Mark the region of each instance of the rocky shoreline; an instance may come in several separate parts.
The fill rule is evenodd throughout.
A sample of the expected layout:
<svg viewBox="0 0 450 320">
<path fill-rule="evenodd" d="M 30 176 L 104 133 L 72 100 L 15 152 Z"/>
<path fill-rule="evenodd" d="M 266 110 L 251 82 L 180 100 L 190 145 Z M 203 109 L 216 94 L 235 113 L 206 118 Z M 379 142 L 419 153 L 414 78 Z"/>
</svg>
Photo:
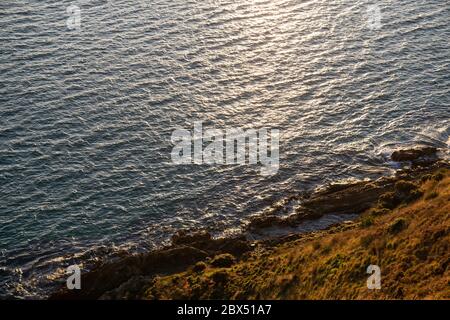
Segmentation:
<svg viewBox="0 0 450 320">
<path fill-rule="evenodd" d="M 220 256 L 229 255 L 229 259 L 246 260 L 252 252 L 261 248 L 268 248 L 281 243 L 315 236 L 311 234 L 293 234 L 259 240 L 251 240 L 250 234 L 258 234 L 269 228 L 294 228 L 309 220 L 315 220 L 330 214 L 360 214 L 381 202 L 388 208 L 404 201 L 414 200 L 419 195 L 418 191 L 408 185 L 399 187 L 399 181 L 406 184 L 422 179 L 441 168 L 450 168 L 449 162 L 438 159 L 436 148 L 424 147 L 415 149 L 401 150 L 394 152 L 391 157 L 393 161 L 406 161 L 411 164 L 410 168 L 397 171 L 393 177 L 383 177 L 374 181 L 362 181 L 345 184 L 333 184 L 316 192 L 291 197 L 273 207 L 263 215 L 252 219 L 242 234 L 229 238 L 214 239 L 207 231 L 192 232 L 180 231 L 172 237 L 171 245 L 154 251 L 126 256 L 112 262 L 105 262 L 92 270 L 82 275 L 82 290 L 69 290 L 62 286 L 60 290 L 50 295 L 49 299 L 91 299 L 138 298 L 142 290 L 150 285 L 156 276 L 176 274 L 205 261 L 211 261 Z M 352 221 L 328 227 L 328 232 L 340 232 L 352 226 Z M 293 214 L 285 217 L 286 206 L 292 199 L 300 203 Z M 223 258 L 221 263 L 227 265 L 227 259 Z"/>
</svg>

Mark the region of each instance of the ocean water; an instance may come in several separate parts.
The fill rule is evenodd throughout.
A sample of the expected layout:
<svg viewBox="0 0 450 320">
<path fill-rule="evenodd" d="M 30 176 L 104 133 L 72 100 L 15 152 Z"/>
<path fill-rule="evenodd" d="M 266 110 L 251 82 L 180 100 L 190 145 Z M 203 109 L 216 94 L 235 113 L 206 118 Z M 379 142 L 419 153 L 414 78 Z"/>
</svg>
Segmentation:
<svg viewBox="0 0 450 320">
<path fill-rule="evenodd" d="M 105 256 L 117 250 L 142 250 L 163 244 L 179 228 L 208 229 L 218 236 L 236 232 L 253 216 L 287 195 L 308 190 L 331 181 L 380 177 L 391 173 L 396 166 L 387 159 L 391 151 L 399 147 L 420 144 L 431 145 L 448 150 L 450 129 L 450 3 L 445 0 L 364 1 L 274 0 L 133 0 L 54 1 L 8 0 L 0 4 L 0 297 L 43 297 L 53 285 L 53 279 L 73 262 Z M 261 176 L 257 165 L 173 165 L 170 156 L 172 131 L 181 128 L 192 130 L 194 121 L 203 121 L 205 128 L 275 128 L 280 130 L 280 168 L 275 176 Z M 72 4 L 79 6 L 81 13 L 80 30 L 68 29 L 66 8 Z M 376 3 L 381 15 L 380 20 L 371 6 Z"/>
</svg>

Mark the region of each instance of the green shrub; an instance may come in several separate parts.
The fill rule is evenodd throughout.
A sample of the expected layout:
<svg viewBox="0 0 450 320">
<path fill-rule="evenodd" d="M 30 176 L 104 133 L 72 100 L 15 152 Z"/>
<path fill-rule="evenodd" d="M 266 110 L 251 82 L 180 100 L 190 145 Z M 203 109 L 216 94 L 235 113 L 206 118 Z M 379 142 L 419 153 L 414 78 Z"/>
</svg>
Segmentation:
<svg viewBox="0 0 450 320">
<path fill-rule="evenodd" d="M 426 200 L 430 200 L 435 198 L 438 197 L 438 193 L 436 191 L 432 191 L 432 192 L 428 194 L 425 198 Z"/>
<path fill-rule="evenodd" d="M 408 194 L 412 191 L 418 189 L 418 186 L 415 184 L 414 183 L 402 180 L 400 180 L 395 183 L 395 190 L 397 193 L 401 193 Z"/>
<path fill-rule="evenodd" d="M 236 261 L 235 257 L 232 255 L 228 253 L 226 254 L 221 254 L 216 256 L 211 260 L 210 264 L 214 267 L 223 268 L 227 268 L 232 266 Z"/>
<path fill-rule="evenodd" d="M 332 246 L 329 244 L 325 245 L 322 249 L 322 254 L 327 254 L 331 252 L 332 250 Z"/>
<path fill-rule="evenodd" d="M 372 208 L 370 211 L 370 215 L 375 217 L 388 214 L 390 211 L 389 209 L 385 208 L 375 207 L 377 208 Z"/>
<path fill-rule="evenodd" d="M 427 259 L 429 253 L 427 248 L 419 248 L 414 251 L 414 254 L 418 259 L 423 261 Z"/>
<path fill-rule="evenodd" d="M 362 216 L 361 225 L 362 227 L 366 228 L 372 226 L 374 224 L 374 220 L 373 216 L 368 215 L 363 217 Z"/>
<path fill-rule="evenodd" d="M 229 277 L 229 274 L 224 270 L 219 270 L 212 274 L 211 278 L 215 283 L 219 284 L 223 283 L 227 281 Z"/>
<path fill-rule="evenodd" d="M 388 192 L 386 193 L 381 195 L 379 199 L 379 205 L 381 208 L 394 209 L 400 202 L 395 193 L 393 192 Z"/>
<path fill-rule="evenodd" d="M 412 190 L 405 199 L 406 203 L 414 201 L 422 197 L 423 196 L 423 192 L 417 189 L 416 190 Z"/>
<path fill-rule="evenodd" d="M 388 232 L 392 234 L 396 234 L 403 230 L 407 227 L 407 223 L 405 219 L 401 218 L 397 218 L 388 228 Z"/>
<path fill-rule="evenodd" d="M 201 262 L 198 262 L 194 265 L 192 270 L 197 273 L 201 273 L 203 271 L 207 268 L 207 266 L 205 262 L 199 261 Z"/>
<path fill-rule="evenodd" d="M 394 187 L 395 191 L 386 193 L 380 196 L 379 201 L 379 206 L 382 208 L 393 209 L 397 207 L 401 204 L 406 204 L 416 200 L 420 198 L 424 194 L 419 189 L 418 185 L 404 180 L 400 180 L 396 182 Z"/>
</svg>

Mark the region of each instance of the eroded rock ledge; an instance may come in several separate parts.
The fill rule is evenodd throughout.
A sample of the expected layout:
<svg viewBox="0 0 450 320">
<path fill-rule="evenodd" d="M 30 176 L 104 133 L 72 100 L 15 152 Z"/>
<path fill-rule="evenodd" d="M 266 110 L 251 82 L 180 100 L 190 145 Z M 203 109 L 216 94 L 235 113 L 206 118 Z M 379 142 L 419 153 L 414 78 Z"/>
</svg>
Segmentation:
<svg viewBox="0 0 450 320">
<path fill-rule="evenodd" d="M 248 227 L 249 230 L 255 231 L 273 226 L 285 226 L 294 227 L 307 220 L 317 219 L 327 214 L 358 214 L 372 207 L 379 199 L 381 195 L 393 191 L 395 183 L 400 179 L 413 180 L 425 172 L 447 164 L 439 160 L 437 156 L 438 149 L 431 147 L 424 147 L 413 149 L 399 150 L 392 153 L 391 158 L 394 161 L 399 162 L 409 161 L 412 165 L 411 169 L 399 170 L 394 177 L 383 177 L 375 181 L 363 181 L 345 184 L 333 184 L 322 190 L 306 197 L 302 195 L 302 199 L 296 199 L 301 202 L 301 206 L 293 214 L 288 217 L 283 217 L 278 214 L 283 208 L 278 206 L 274 207 L 272 211 L 251 221 Z"/>
<path fill-rule="evenodd" d="M 400 162 L 409 161 L 414 162 L 418 164 L 430 162 L 437 161 L 437 154 L 438 150 L 434 147 L 420 147 L 422 148 L 405 149 L 396 151 L 392 153 L 391 157 L 392 161 Z"/>
</svg>

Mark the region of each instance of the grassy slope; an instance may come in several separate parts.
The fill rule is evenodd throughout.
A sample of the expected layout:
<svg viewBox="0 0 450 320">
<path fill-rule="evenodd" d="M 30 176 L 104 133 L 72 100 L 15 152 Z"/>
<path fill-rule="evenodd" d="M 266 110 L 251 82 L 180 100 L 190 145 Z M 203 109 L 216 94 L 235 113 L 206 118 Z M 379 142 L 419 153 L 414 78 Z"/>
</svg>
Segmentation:
<svg viewBox="0 0 450 320">
<path fill-rule="evenodd" d="M 372 209 L 362 215 L 358 222 L 333 230 L 315 233 L 301 239 L 285 243 L 273 248 L 257 250 L 248 257 L 229 268 L 215 268 L 209 264 L 199 263 L 196 267 L 182 273 L 157 278 L 151 287 L 147 288 L 142 298 L 159 299 L 318 299 L 450 299 L 450 275 L 449 271 L 450 253 L 450 174 L 448 170 L 443 170 L 440 175 L 419 183 L 423 196 L 414 202 L 401 205 L 391 210 Z M 382 275 L 381 290 L 367 290 L 366 283 L 368 276 L 366 269 L 371 264 L 380 265 Z"/>
</svg>

